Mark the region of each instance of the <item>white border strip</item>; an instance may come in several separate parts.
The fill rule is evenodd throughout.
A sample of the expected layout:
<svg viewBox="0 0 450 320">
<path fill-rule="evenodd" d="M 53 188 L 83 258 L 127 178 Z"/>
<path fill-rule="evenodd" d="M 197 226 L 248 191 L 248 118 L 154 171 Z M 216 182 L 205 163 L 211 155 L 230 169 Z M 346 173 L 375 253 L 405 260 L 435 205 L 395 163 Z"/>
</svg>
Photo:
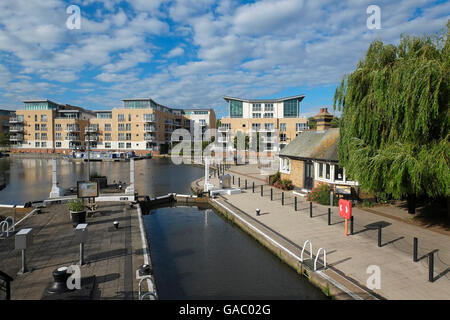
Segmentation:
<svg viewBox="0 0 450 320">
<path fill-rule="evenodd" d="M 141 239 L 143 251 L 144 260 L 144 264 L 149 264 L 149 251 L 147 245 L 144 228 L 143 226 L 142 211 L 140 205 L 137 205 L 137 209 L 139 221 L 140 231 L 141 235 Z M 146 279 L 148 291 L 153 292 L 157 295 L 156 290 L 153 285 L 152 281 L 148 279 Z"/>
<path fill-rule="evenodd" d="M 285 251 L 293 257 L 299 261 L 302 260 L 298 256 L 288 249 L 258 229 L 235 213 L 230 209 L 216 200 L 217 199 L 211 199 L 216 203 L 222 207 L 234 216 L 243 222 L 256 232 L 258 233 L 279 247 Z M 356 294 L 352 292 L 343 285 L 339 283 L 322 272 L 318 271 L 317 273 L 324 278 L 332 283 L 337 287 L 343 291 L 356 300 L 364 300 L 363 298 Z M 376 299 L 377 298 L 373 296 L 368 292 L 366 293 Z"/>
</svg>

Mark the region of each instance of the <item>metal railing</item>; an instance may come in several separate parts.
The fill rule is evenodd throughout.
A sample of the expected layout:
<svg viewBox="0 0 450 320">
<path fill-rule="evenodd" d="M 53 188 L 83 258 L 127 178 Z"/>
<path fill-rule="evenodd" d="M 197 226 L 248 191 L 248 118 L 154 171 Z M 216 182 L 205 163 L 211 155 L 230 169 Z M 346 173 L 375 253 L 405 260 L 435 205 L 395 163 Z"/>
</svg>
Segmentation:
<svg viewBox="0 0 450 320">
<path fill-rule="evenodd" d="M 155 298 L 152 300 L 157 300 L 157 295 L 155 291 L 148 291 L 144 293 L 142 291 L 142 282 L 145 280 L 150 280 L 151 284 L 152 282 L 152 287 L 155 288 L 153 277 L 149 275 L 145 276 L 139 281 L 139 292 L 138 290 L 139 296 L 139 300 L 143 300 L 145 297 L 149 296 Z"/>
</svg>

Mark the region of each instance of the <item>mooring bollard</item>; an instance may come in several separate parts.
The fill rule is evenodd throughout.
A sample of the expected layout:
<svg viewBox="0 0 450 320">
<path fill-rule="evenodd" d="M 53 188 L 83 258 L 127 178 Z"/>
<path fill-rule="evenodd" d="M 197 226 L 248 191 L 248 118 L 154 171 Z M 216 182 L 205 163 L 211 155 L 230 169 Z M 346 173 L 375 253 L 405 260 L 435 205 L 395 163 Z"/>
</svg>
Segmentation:
<svg viewBox="0 0 450 320">
<path fill-rule="evenodd" d="M 252 184 L 252 193 L 254 193 L 255 185 L 253 181 Z"/>
<path fill-rule="evenodd" d="M 247 190 L 247 179 L 245 179 L 245 190 Z"/>
<path fill-rule="evenodd" d="M 234 186 L 235 182 L 235 178 L 233 174 L 232 179 L 232 183 Z"/>
<path fill-rule="evenodd" d="M 240 189 L 240 177 L 238 177 L 238 186 Z"/>
<path fill-rule="evenodd" d="M 263 185 L 261 185 L 261 197 L 263 197 Z"/>
<path fill-rule="evenodd" d="M 351 216 L 350 221 L 350 234 L 353 235 L 354 230 L 353 226 L 354 228 L 354 216 Z"/>
<path fill-rule="evenodd" d="M 273 188 L 271 188 L 270 191 L 270 200 L 273 201 Z"/>
<path fill-rule="evenodd" d="M 256 209 L 256 215 L 259 216 L 260 214 L 260 209 Z"/>
<path fill-rule="evenodd" d="M 433 251 L 428 254 L 429 264 L 429 282 L 434 282 L 434 251 Z"/>
<path fill-rule="evenodd" d="M 297 210 L 297 198 L 295 195 L 294 200 L 294 208 L 296 212 Z"/>
<path fill-rule="evenodd" d="M 328 208 L 328 225 L 331 225 L 331 210 L 332 209 Z"/>
<path fill-rule="evenodd" d="M 418 239 L 419 238 L 415 237 L 413 239 L 413 262 L 417 262 L 418 260 Z"/>
<path fill-rule="evenodd" d="M 312 210 L 312 202 L 310 202 L 310 218 L 312 218 L 312 213 L 313 215 Z"/>
<path fill-rule="evenodd" d="M 382 244 L 382 227 L 380 224 L 378 227 L 378 247 L 382 247 L 381 242 Z"/>
<path fill-rule="evenodd" d="M 282 191 L 282 200 L 281 203 L 282 201 L 282 206 L 284 206 L 284 191 Z"/>
</svg>

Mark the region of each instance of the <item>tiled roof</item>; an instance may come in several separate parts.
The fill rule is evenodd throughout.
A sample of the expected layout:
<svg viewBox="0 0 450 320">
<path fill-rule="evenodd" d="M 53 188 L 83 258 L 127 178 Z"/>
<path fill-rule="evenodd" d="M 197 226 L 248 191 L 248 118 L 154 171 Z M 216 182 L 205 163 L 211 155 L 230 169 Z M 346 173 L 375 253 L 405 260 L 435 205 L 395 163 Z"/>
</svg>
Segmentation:
<svg viewBox="0 0 450 320">
<path fill-rule="evenodd" d="M 331 128 L 325 131 L 318 131 L 314 130 L 302 132 L 290 143 L 280 151 L 280 156 L 283 156 L 291 158 L 306 159 L 310 159 L 330 161 L 338 161 L 337 146 L 339 138 L 339 128 Z"/>
</svg>

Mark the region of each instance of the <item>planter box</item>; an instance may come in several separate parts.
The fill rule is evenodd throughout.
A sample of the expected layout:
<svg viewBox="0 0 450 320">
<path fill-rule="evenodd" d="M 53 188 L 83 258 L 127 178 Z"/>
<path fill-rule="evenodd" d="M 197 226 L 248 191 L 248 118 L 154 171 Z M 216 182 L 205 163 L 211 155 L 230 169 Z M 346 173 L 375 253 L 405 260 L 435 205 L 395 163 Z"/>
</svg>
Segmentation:
<svg viewBox="0 0 450 320">
<path fill-rule="evenodd" d="M 75 226 L 81 223 L 86 223 L 86 212 L 85 210 L 83 211 L 70 211 L 71 221 L 72 221 L 74 226 Z"/>
</svg>

